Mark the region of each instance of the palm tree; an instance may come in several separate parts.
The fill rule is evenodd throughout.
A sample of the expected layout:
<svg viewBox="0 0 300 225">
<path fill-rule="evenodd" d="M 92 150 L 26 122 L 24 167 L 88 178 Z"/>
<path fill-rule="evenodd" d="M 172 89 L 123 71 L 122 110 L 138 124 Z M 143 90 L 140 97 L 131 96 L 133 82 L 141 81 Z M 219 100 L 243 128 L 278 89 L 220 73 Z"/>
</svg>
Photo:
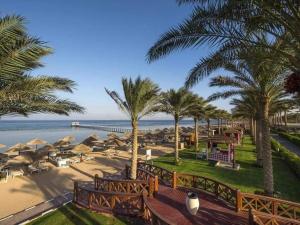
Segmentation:
<svg viewBox="0 0 300 225">
<path fill-rule="evenodd" d="M 204 116 L 205 120 L 207 121 L 208 137 L 210 137 L 210 121 L 211 119 L 215 119 L 216 118 L 215 113 L 217 109 L 216 107 L 209 104 L 209 105 L 206 106 L 204 110 L 205 111 Z"/>
<path fill-rule="evenodd" d="M 178 4 L 191 4 L 195 6 L 193 11 L 188 19 L 178 26 L 172 28 L 161 36 L 159 40 L 151 47 L 147 54 L 148 60 L 151 62 L 169 54 L 174 51 L 180 49 L 199 47 L 208 45 L 213 45 L 216 50 L 207 58 L 202 59 L 189 73 L 186 85 L 192 86 L 204 76 L 210 74 L 210 65 L 206 62 L 217 63 L 223 63 L 219 60 L 221 55 L 233 58 L 237 58 L 237 53 L 245 47 L 250 45 L 255 48 L 263 48 L 267 53 L 266 60 L 281 59 L 277 62 L 293 71 L 299 76 L 300 66 L 299 62 L 300 60 L 300 31 L 299 32 L 300 23 L 299 16 L 300 4 L 296 1 L 275 0 L 267 1 L 256 0 L 250 1 L 228 0 L 217 0 L 213 1 L 207 0 L 178 0 Z M 269 37 L 267 42 L 261 42 L 261 35 Z M 207 65 L 206 70 L 203 70 L 203 64 Z"/>
<path fill-rule="evenodd" d="M 234 73 L 234 76 L 220 76 L 213 78 L 210 84 L 211 86 L 228 87 L 233 87 L 233 89 L 215 93 L 209 99 L 214 99 L 222 97 L 227 98 L 234 95 L 240 95 L 242 94 L 247 95 L 251 94 L 257 96 L 259 100 L 259 111 L 261 124 L 263 155 L 264 186 L 266 194 L 272 195 L 274 191 L 273 184 L 273 174 L 272 155 L 270 143 L 269 115 L 270 105 L 273 98 L 279 94 L 282 90 L 283 79 L 281 79 L 286 70 L 279 64 L 275 64 L 271 61 L 262 63 L 260 59 L 264 57 L 265 51 L 264 49 L 255 49 L 255 51 L 250 52 L 246 51 L 241 54 L 244 58 L 233 62 L 229 62 L 224 58 L 224 68 Z M 219 69 L 219 65 L 216 65 L 215 69 Z"/>
<path fill-rule="evenodd" d="M 157 110 L 157 106 L 159 101 L 159 92 L 160 90 L 158 86 L 148 79 L 142 79 L 139 75 L 135 80 L 124 78 L 122 79 L 122 83 L 124 98 L 121 98 L 117 92 L 105 89 L 108 95 L 114 100 L 121 110 L 127 114 L 131 120 L 133 142 L 131 164 L 131 179 L 136 179 L 137 167 L 138 140 L 138 122 L 142 117 L 150 114 Z"/>
<path fill-rule="evenodd" d="M 20 114 L 26 116 L 31 113 L 52 113 L 68 115 L 71 112 L 83 112 L 84 108 L 68 100 L 58 98 L 54 93 L 58 91 L 72 92 L 75 86 L 74 82 L 68 79 L 49 76 L 39 76 L 35 77 L 28 75 L 28 72 L 36 68 L 43 66 L 40 61 L 42 57 L 48 55 L 52 52 L 51 48 L 45 46 L 43 42 L 36 38 L 31 37 L 27 32 L 24 23 L 24 18 L 17 16 L 7 16 L 0 19 L 0 31 L 1 35 L 0 42 L 0 116 L 15 114 Z"/>
<path fill-rule="evenodd" d="M 196 98 L 191 92 L 184 88 L 181 88 L 177 90 L 171 89 L 166 92 L 162 93 L 162 98 L 160 102 L 160 111 L 165 113 L 170 114 L 174 117 L 175 127 L 175 164 L 178 164 L 179 162 L 178 141 L 179 143 L 179 122 L 183 117 L 188 116 L 191 109 L 197 100 L 197 96 Z"/>
<path fill-rule="evenodd" d="M 207 103 L 203 98 L 196 95 L 195 96 L 195 101 L 193 105 L 188 113 L 188 115 L 194 119 L 194 135 L 195 137 L 194 142 L 194 146 L 196 153 L 198 150 L 199 142 L 198 135 L 198 127 L 199 129 L 198 122 L 202 119 L 200 118 L 204 118 L 205 112 L 205 108 L 207 104 Z"/>
</svg>

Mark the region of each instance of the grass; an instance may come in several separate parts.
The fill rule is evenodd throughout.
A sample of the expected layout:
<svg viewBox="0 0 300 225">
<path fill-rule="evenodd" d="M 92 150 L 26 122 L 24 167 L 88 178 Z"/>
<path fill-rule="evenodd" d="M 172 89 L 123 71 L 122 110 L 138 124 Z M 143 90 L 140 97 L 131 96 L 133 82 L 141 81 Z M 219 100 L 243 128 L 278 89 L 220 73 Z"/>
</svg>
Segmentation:
<svg viewBox="0 0 300 225">
<path fill-rule="evenodd" d="M 28 224 L 31 225 L 54 225 L 52 224 L 59 225 L 124 225 L 143 224 L 135 219 L 131 218 L 130 219 L 126 218 L 118 218 L 111 215 L 105 214 L 99 214 L 86 209 L 78 208 L 73 204 L 71 203 L 59 208 L 55 211 L 37 219 Z"/>
<path fill-rule="evenodd" d="M 236 146 L 236 155 L 237 163 L 241 164 L 241 169 L 239 171 L 235 171 L 213 166 L 207 160 L 200 160 L 195 158 L 195 153 L 193 149 L 188 149 L 180 151 L 181 164 L 177 166 L 174 165 L 174 158 L 172 153 L 158 158 L 154 160 L 154 164 L 172 171 L 204 176 L 214 179 L 239 189 L 244 192 L 254 193 L 256 191 L 263 192 L 263 170 L 255 165 L 256 160 L 255 155 L 255 146 L 251 143 L 250 137 L 245 136 L 243 146 Z M 280 198 L 300 202 L 300 181 L 278 154 L 273 153 L 274 185 L 275 190 Z M 204 147 L 204 142 L 199 145 Z"/>
</svg>

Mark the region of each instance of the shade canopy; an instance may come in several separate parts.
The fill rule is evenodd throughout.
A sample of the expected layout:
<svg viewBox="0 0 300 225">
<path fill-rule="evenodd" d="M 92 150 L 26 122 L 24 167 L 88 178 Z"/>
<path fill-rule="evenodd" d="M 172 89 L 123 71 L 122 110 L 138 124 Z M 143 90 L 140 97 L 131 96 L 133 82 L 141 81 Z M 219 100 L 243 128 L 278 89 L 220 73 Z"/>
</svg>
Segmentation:
<svg viewBox="0 0 300 225">
<path fill-rule="evenodd" d="M 0 148 L 3 148 L 7 146 L 3 144 L 0 144 Z"/>
<path fill-rule="evenodd" d="M 33 139 L 25 144 L 29 145 L 42 145 L 47 144 L 47 142 L 41 139 L 35 138 L 37 139 Z"/>
<path fill-rule="evenodd" d="M 71 142 L 75 140 L 75 137 L 70 135 L 67 135 L 69 136 L 65 136 L 64 138 L 60 139 L 65 142 Z"/>
<path fill-rule="evenodd" d="M 15 165 L 13 166 L 20 165 L 31 164 L 33 161 L 32 157 L 30 156 L 32 155 L 19 155 L 13 158 L 8 160 L 6 164 L 8 165 L 12 165 L 10 166 Z"/>
<path fill-rule="evenodd" d="M 101 142 L 103 143 L 103 141 L 101 141 L 99 137 L 95 134 L 93 134 L 91 135 L 85 139 L 85 140 L 81 142 L 83 144 L 91 147 L 95 145 L 95 143 Z"/>
<path fill-rule="evenodd" d="M 7 153 L 17 152 L 20 151 L 25 150 L 29 150 L 30 148 L 30 147 L 26 145 L 21 143 L 18 143 L 8 149 L 6 152 Z"/>
<path fill-rule="evenodd" d="M 76 145 L 71 151 L 76 154 L 84 153 L 82 154 L 84 154 L 92 152 L 92 149 L 86 145 L 82 144 L 78 144 L 80 145 Z"/>
<path fill-rule="evenodd" d="M 57 152 L 58 150 L 59 149 L 55 148 L 56 147 L 50 144 L 48 144 L 39 149 L 39 152 Z"/>
</svg>

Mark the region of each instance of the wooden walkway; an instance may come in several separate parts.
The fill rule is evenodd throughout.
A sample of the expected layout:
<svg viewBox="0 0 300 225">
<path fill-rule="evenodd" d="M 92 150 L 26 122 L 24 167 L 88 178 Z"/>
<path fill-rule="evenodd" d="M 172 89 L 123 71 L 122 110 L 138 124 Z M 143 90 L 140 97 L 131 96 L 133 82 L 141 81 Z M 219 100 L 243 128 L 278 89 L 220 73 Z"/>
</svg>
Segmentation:
<svg viewBox="0 0 300 225">
<path fill-rule="evenodd" d="M 170 224 L 191 225 L 197 224 L 200 225 L 205 225 L 209 224 L 214 225 L 240 225 L 249 224 L 248 219 L 248 213 L 244 212 L 236 213 L 234 209 L 228 206 L 222 201 L 217 199 L 209 194 L 202 192 L 198 192 L 198 196 L 200 200 L 200 207 L 196 216 L 191 216 L 187 210 L 185 204 L 185 200 L 187 195 L 187 191 L 183 189 L 174 189 L 163 185 L 159 185 L 159 190 L 154 198 L 148 198 L 148 203 L 151 208 L 154 209 L 159 216 L 167 220 Z"/>
</svg>

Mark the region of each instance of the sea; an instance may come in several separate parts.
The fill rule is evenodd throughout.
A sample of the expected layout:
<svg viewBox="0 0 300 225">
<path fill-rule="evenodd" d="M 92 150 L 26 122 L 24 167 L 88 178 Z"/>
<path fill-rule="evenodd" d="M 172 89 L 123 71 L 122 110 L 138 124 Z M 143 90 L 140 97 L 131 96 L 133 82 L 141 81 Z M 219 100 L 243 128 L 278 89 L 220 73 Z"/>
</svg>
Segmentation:
<svg viewBox="0 0 300 225">
<path fill-rule="evenodd" d="M 104 139 L 107 137 L 108 132 L 103 131 L 94 129 L 80 128 L 71 127 L 71 123 L 74 121 L 68 120 L 0 120 L 0 143 L 6 145 L 6 147 L 0 149 L 0 152 L 4 152 L 10 147 L 17 143 L 21 143 L 25 144 L 31 140 L 35 138 L 43 139 L 49 143 L 53 143 L 62 138 L 68 135 L 71 135 L 75 137 L 74 143 L 79 143 L 92 134 L 95 134 Z M 79 120 L 80 124 L 113 127 L 131 128 L 131 124 L 129 120 Z M 155 129 L 160 128 L 170 127 L 174 126 L 174 120 L 140 120 L 139 123 L 139 129 Z M 179 125 L 186 126 L 193 126 L 193 120 L 182 120 Z"/>
</svg>

